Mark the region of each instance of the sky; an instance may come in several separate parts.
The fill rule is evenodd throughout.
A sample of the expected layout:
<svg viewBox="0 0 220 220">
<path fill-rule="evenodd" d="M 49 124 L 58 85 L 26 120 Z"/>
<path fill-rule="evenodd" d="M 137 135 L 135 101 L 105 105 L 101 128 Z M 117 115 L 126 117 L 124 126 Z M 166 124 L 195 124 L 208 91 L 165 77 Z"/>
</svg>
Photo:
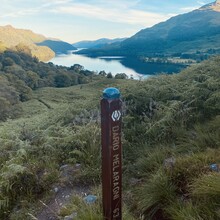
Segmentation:
<svg viewBox="0 0 220 220">
<path fill-rule="evenodd" d="M 212 2 L 212 0 L 0 0 L 0 26 L 11 25 L 16 28 L 29 29 L 37 33 L 42 34 L 47 37 L 57 38 L 67 42 L 72 43 L 84 40 L 95 40 L 101 38 L 113 38 L 130 37 L 142 29 L 149 27 L 166 20 L 175 15 L 189 12 L 206 4 Z"/>
</svg>

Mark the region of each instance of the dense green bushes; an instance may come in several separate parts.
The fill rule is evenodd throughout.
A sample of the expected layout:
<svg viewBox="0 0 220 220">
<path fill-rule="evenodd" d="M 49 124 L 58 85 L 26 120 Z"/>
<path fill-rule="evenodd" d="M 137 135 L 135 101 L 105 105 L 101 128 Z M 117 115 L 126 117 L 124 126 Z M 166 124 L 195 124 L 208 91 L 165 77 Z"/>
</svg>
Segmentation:
<svg viewBox="0 0 220 220">
<path fill-rule="evenodd" d="M 0 55 L 0 62 L 2 66 L 1 70 L 4 75 L 10 79 L 8 76 L 8 74 L 14 77 L 11 81 L 15 86 L 17 80 L 20 80 L 24 82 L 25 86 L 29 87 L 32 89 L 37 89 L 37 88 L 50 86 L 51 87 L 65 87 L 78 84 L 83 83 L 82 77 L 86 78 L 86 76 L 94 74 L 88 70 L 85 75 L 83 67 L 80 71 L 76 72 L 74 69 L 61 66 L 57 66 L 51 63 L 46 63 L 40 62 L 35 58 L 33 58 L 26 53 L 17 53 L 13 51 L 6 51 Z"/>
<path fill-rule="evenodd" d="M 212 118 L 219 114 L 220 110 L 219 106 L 220 86 L 219 58 L 216 58 L 194 67 L 192 67 L 184 71 L 180 74 L 171 76 L 167 75 L 149 79 L 143 82 L 140 82 L 132 88 L 128 90 L 125 98 L 127 105 L 127 110 L 131 118 L 125 123 L 128 123 L 128 132 L 135 124 L 135 128 L 132 132 L 137 137 L 144 135 L 147 142 L 170 141 L 177 139 L 178 136 L 181 129 L 187 129 L 193 126 L 197 122 L 203 122 Z M 132 136 L 128 133 L 128 138 Z"/>
</svg>

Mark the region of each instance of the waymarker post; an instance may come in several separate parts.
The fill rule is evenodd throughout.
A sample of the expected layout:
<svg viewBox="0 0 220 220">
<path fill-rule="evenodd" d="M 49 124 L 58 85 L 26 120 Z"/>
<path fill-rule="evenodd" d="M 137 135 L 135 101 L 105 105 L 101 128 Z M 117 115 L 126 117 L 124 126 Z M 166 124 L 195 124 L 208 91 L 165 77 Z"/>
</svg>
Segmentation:
<svg viewBox="0 0 220 220">
<path fill-rule="evenodd" d="M 102 185 L 103 207 L 103 212 L 104 220 L 122 220 L 122 196 L 121 198 L 122 190 L 122 159 L 121 136 L 121 130 L 122 108 L 122 102 L 120 98 L 120 93 L 118 89 L 114 88 L 108 88 L 103 91 L 103 97 L 101 101 L 101 127 L 102 157 Z"/>
</svg>

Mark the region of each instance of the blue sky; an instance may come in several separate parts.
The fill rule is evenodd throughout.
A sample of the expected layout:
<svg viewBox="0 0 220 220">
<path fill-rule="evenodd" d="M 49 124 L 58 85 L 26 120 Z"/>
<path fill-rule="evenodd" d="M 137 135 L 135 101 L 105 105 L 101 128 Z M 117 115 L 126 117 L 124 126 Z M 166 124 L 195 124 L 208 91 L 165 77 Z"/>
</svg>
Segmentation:
<svg viewBox="0 0 220 220">
<path fill-rule="evenodd" d="M 17 28 L 30 29 L 37 33 L 43 34 L 48 37 L 58 38 L 65 41 L 72 43 L 82 40 L 92 40 L 105 37 L 108 38 L 127 37 L 131 36 L 143 28 L 150 27 L 157 23 L 164 21 L 173 16 L 188 12 L 212 1 L 208 0 L 145 0 L 0 0 L 0 26 L 9 24 Z"/>
</svg>

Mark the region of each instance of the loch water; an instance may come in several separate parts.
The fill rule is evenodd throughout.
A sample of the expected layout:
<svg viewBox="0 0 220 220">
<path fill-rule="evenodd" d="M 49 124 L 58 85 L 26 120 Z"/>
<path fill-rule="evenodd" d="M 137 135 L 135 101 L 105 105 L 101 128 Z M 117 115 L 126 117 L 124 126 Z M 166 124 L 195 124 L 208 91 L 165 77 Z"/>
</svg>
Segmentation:
<svg viewBox="0 0 220 220">
<path fill-rule="evenodd" d="M 154 63 L 144 62 L 138 59 L 131 57 L 119 57 L 117 56 L 92 58 L 84 56 L 71 53 L 66 54 L 62 54 L 58 55 L 49 61 L 57 65 L 61 65 L 70 67 L 75 64 L 80 64 L 86 69 L 97 72 L 104 71 L 107 73 L 111 72 L 114 75 L 118 73 L 126 73 L 129 77 L 138 78 L 142 77 L 146 78 L 149 76 L 155 75 L 163 73 L 169 74 L 181 72 L 180 71 L 187 66 L 181 64 L 159 63 Z"/>
</svg>

